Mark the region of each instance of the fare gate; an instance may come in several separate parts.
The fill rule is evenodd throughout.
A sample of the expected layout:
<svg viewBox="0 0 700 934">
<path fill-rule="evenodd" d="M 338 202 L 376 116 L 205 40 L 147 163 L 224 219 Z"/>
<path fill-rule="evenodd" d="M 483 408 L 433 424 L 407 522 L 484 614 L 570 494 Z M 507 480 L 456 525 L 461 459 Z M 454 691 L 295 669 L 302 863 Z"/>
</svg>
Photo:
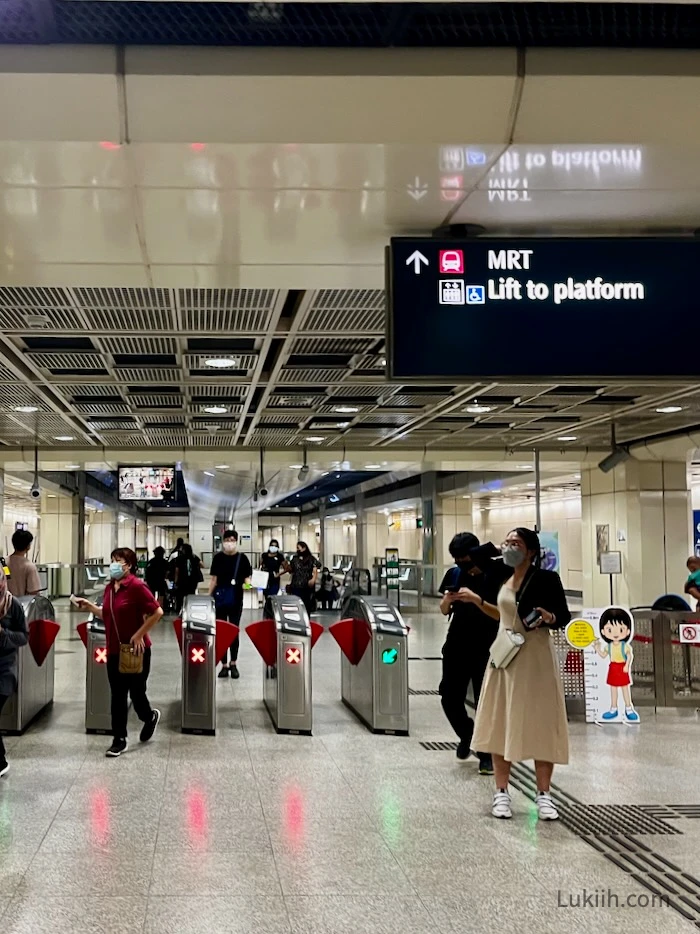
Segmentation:
<svg viewBox="0 0 700 934">
<path fill-rule="evenodd" d="M 674 611 L 637 608 L 632 611 L 635 623 L 632 697 L 635 705 L 661 708 L 700 708 L 700 613 L 689 611 Z"/>
<path fill-rule="evenodd" d="M 107 671 L 107 646 L 105 625 L 103 621 L 91 615 L 84 627 L 85 635 L 84 639 L 86 650 L 86 684 L 85 729 L 86 733 L 93 734 L 111 735 L 111 695 Z"/>
<path fill-rule="evenodd" d="M 348 617 L 331 626 L 329 630 L 341 647 L 341 695 L 343 703 L 374 733 L 401 735 L 409 734 L 407 627 L 397 608 L 384 599 L 354 594 L 344 605 L 344 614 Z"/>
<path fill-rule="evenodd" d="M 298 597 L 279 594 L 269 598 L 273 619 L 256 622 L 247 627 L 246 631 L 263 658 L 263 699 L 277 733 L 311 735 L 313 722 L 312 709 L 312 683 L 311 650 L 323 631 L 323 627 L 311 621 L 302 601 Z"/>
<path fill-rule="evenodd" d="M 181 732 L 186 733 L 216 735 L 216 667 L 238 635 L 238 627 L 226 621 L 217 620 L 213 596 L 196 594 L 187 596 L 183 604 L 182 616 L 173 622 L 182 657 L 181 682 Z"/>
<path fill-rule="evenodd" d="M 17 690 L 7 701 L 0 717 L 0 731 L 7 734 L 21 734 L 44 709 L 53 703 L 55 662 L 54 657 L 54 642 L 60 628 L 56 622 L 54 608 L 50 601 L 41 595 L 18 598 L 24 610 L 28 633 L 28 644 L 19 649 L 17 655 Z"/>
</svg>

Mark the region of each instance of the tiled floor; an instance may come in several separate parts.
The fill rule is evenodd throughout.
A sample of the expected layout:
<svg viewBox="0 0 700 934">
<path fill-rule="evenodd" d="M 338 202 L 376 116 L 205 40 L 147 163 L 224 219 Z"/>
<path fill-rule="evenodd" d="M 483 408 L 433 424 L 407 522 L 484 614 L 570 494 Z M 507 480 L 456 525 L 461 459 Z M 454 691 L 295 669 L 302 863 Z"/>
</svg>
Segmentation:
<svg viewBox="0 0 700 934">
<path fill-rule="evenodd" d="M 276 736 L 261 705 L 261 663 L 244 637 L 240 682 L 218 682 L 218 734 L 215 738 L 184 736 L 178 732 L 179 654 L 169 623 L 157 632 L 149 694 L 166 714 L 155 740 L 145 747 L 136 742 L 120 761 L 103 758 L 108 739 L 83 734 L 84 648 L 72 635 L 77 619 L 61 609 L 63 628 L 58 647 L 55 706 L 25 736 L 7 741 L 12 771 L 0 784 L 0 929 L 7 934 L 93 934 L 190 934 L 227 932 L 260 934 L 427 934 L 491 930 L 527 932 L 690 932 L 694 925 L 669 908 L 562 908 L 584 890 L 611 890 L 621 899 L 647 890 L 560 824 L 537 824 L 530 800 L 514 793 L 515 820 L 496 823 L 489 815 L 492 780 L 477 776 L 475 760 L 458 764 L 452 752 L 427 752 L 420 740 L 453 740 L 436 696 L 411 697 L 411 738 L 372 737 L 339 702 L 339 652 L 331 638 L 323 637 L 314 654 L 314 737 Z M 555 774 L 556 783 L 581 801 L 593 804 L 700 803 L 698 719 L 694 716 L 646 718 L 639 730 L 572 724 L 572 763 Z M 680 817 L 674 824 L 683 835 L 638 838 L 690 874 L 700 878 L 700 821 Z M 411 655 L 438 656 L 445 623 L 428 612 L 412 620 Z M 412 688 L 435 688 L 439 680 L 439 661 L 413 661 L 410 670 Z"/>
</svg>

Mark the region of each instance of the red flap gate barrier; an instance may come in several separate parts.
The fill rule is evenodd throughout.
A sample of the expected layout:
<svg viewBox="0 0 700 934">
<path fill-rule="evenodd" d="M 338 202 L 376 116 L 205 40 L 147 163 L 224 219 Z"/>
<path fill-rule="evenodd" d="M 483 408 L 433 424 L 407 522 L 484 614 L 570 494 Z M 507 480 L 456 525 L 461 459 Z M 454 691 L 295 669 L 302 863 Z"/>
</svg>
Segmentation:
<svg viewBox="0 0 700 934">
<path fill-rule="evenodd" d="M 365 620 L 353 619 L 344 619 L 330 626 L 329 631 L 338 644 L 343 653 L 352 665 L 357 665 L 363 657 L 371 638 L 371 632 L 369 624 Z"/>
<path fill-rule="evenodd" d="M 267 619 L 249 624 L 245 630 L 265 663 L 269 667 L 275 666 L 277 662 L 277 635 L 275 621 Z M 315 621 L 310 621 L 311 633 L 311 648 L 313 648 L 324 631 L 323 626 Z"/>
<path fill-rule="evenodd" d="M 78 624 L 76 628 L 79 636 L 85 648 L 87 649 L 87 632 L 88 620 Z"/>
<path fill-rule="evenodd" d="M 28 643 L 34 658 L 38 666 L 42 666 L 51 649 L 60 630 L 60 625 L 53 620 L 37 619 L 28 624 Z"/>
<path fill-rule="evenodd" d="M 227 621 L 216 619 L 215 663 L 219 664 L 232 644 L 239 635 L 239 627 Z M 182 653 L 182 619 L 178 618 L 173 621 L 173 626 L 177 639 L 180 650 Z"/>
</svg>

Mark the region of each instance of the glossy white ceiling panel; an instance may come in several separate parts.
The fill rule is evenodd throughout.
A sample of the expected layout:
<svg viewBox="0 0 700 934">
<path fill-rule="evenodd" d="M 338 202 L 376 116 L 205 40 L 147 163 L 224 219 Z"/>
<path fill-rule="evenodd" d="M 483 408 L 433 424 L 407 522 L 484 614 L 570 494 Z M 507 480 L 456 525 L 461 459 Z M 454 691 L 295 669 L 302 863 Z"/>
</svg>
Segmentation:
<svg viewBox="0 0 700 934">
<path fill-rule="evenodd" d="M 315 265 L 258 265 L 254 264 L 236 265 L 202 265 L 184 264 L 175 266 L 153 264 L 150 269 L 153 287 L 214 289 L 218 288 L 275 289 L 383 289 L 385 284 L 383 254 L 372 264 L 335 265 L 331 264 Z"/>
<path fill-rule="evenodd" d="M 131 139 L 137 142 L 200 142 L 411 143 L 442 142 L 458 128 L 461 134 L 466 126 L 476 139 L 506 141 L 516 84 L 516 58 L 514 50 L 424 50 L 170 49 L 133 48 L 126 51 L 126 95 Z"/>
<path fill-rule="evenodd" d="M 0 58 L 0 140 L 53 140 L 57 141 L 120 140 L 121 126 L 116 71 L 116 48 L 93 46 L 9 46 L 5 45 Z"/>
<path fill-rule="evenodd" d="M 0 141 L 0 185 L 42 187 L 123 187 L 129 183 L 126 154 L 129 148 L 110 141 L 92 142 Z"/>
<path fill-rule="evenodd" d="M 509 148 L 484 176 L 478 186 L 483 189 L 495 190 L 513 185 L 539 191 L 588 190 L 680 190 L 700 187 L 697 170 L 700 159 L 700 147 L 686 147 L 662 145 L 603 144 L 597 145 L 516 145 Z"/>
<path fill-rule="evenodd" d="M 118 263 L 135 264 L 142 261 L 131 197 L 129 191 L 119 190 L 0 188 L 0 255 L 22 264 L 30 262 L 65 263 Z"/>
<path fill-rule="evenodd" d="M 16 263 L 0 254 L 0 282 L 4 286 L 40 286 L 74 288 L 86 287 L 114 287 L 115 283 L 122 287 L 148 287 L 151 283 L 145 265 L 69 263 L 46 263 L 42 262 Z"/>
<path fill-rule="evenodd" d="M 625 144 L 655 143 L 697 146 L 700 142 L 700 51 L 603 50 L 587 49 L 528 49 L 523 91 L 515 127 L 514 143 L 554 143 L 607 144 L 612 140 Z"/>
<path fill-rule="evenodd" d="M 618 231 L 639 231 L 658 226 L 696 228 L 700 209 L 700 190 L 664 192 L 652 191 L 581 191 L 539 192 L 520 188 L 516 189 L 481 191 L 471 193 L 455 214 L 453 223 L 479 223 L 504 231 L 527 229 L 543 231 L 558 230 L 593 232 L 601 230 Z"/>
</svg>

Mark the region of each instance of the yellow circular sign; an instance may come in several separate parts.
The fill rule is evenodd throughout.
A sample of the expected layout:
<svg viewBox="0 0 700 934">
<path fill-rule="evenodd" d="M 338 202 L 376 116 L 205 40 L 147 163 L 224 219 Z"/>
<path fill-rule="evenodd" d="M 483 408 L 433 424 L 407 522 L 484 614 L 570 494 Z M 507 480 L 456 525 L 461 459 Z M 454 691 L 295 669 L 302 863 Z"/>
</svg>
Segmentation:
<svg viewBox="0 0 700 934">
<path fill-rule="evenodd" d="M 586 648 L 592 644 L 596 639 L 596 635 L 592 625 L 589 621 L 581 619 L 575 619 L 570 621 L 566 628 L 565 633 L 566 638 L 570 645 L 575 648 L 582 649 Z"/>
</svg>

